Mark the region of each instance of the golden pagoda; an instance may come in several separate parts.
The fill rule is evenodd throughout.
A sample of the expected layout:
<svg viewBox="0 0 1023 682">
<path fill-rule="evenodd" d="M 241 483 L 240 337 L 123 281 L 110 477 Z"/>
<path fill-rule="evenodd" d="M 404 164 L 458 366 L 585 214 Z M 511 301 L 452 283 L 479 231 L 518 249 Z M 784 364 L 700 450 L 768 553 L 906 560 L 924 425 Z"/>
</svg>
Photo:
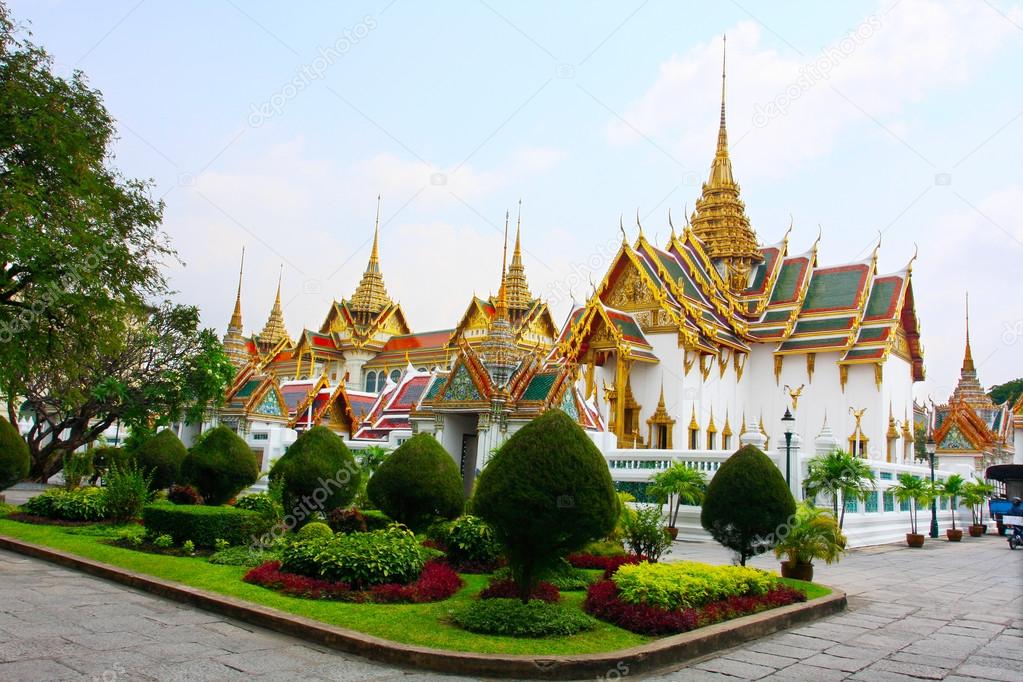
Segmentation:
<svg viewBox="0 0 1023 682">
<path fill-rule="evenodd" d="M 973 360 L 970 342 L 969 315 L 968 292 L 966 298 L 966 343 L 963 363 L 959 381 L 948 403 L 965 402 L 975 410 L 994 410 L 995 406 L 979 381 L 978 374 Z"/>
<path fill-rule="evenodd" d="M 247 349 L 247 342 L 243 335 L 243 326 L 241 308 L 241 289 L 244 266 L 245 251 L 243 246 L 242 250 L 236 300 L 233 313 L 223 340 L 224 350 L 232 363 L 237 368 L 241 368 L 249 362 L 249 353 Z"/>
<path fill-rule="evenodd" d="M 506 283 L 506 289 L 507 305 L 512 317 L 519 317 L 529 309 L 532 298 L 525 275 L 522 258 L 520 238 L 521 226 L 521 199 L 519 205 L 519 213 L 517 221 L 515 244 L 511 263 L 507 270 Z"/>
<path fill-rule="evenodd" d="M 268 349 L 278 344 L 282 339 L 286 339 L 289 346 L 293 344 L 287 332 L 284 321 L 281 303 L 281 281 L 283 269 L 282 265 L 277 288 L 275 300 L 266 323 L 257 338 L 259 343 L 264 349 Z"/>
<path fill-rule="evenodd" d="M 378 196 L 378 203 L 371 255 L 366 269 L 360 282 L 348 304 L 360 324 L 367 324 L 377 313 L 393 304 L 387 293 L 380 267 L 378 248 L 380 207 L 380 196 Z"/>
<path fill-rule="evenodd" d="M 733 292 L 739 293 L 747 288 L 752 267 L 763 260 L 763 255 L 758 247 L 756 235 L 745 212 L 744 203 L 739 199 L 740 187 L 734 180 L 730 158 L 728 153 L 725 108 L 725 59 L 723 53 L 722 72 L 722 88 L 720 121 L 716 152 L 707 183 L 702 184 L 702 192 L 691 218 L 692 232 L 704 245 L 707 253 Z"/>
<path fill-rule="evenodd" d="M 517 345 L 509 314 L 508 288 L 507 250 L 508 214 L 506 220 L 501 282 L 495 307 L 495 314 L 491 322 L 486 337 L 480 344 L 480 355 L 496 386 L 500 389 L 504 388 L 510 378 L 513 371 L 521 359 L 522 354 Z"/>
</svg>

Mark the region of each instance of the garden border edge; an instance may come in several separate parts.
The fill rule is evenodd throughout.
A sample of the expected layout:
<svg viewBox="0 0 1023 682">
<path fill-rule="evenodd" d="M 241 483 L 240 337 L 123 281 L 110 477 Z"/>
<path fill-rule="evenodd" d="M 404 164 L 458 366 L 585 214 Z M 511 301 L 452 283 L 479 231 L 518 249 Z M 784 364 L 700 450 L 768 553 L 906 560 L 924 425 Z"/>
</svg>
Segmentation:
<svg viewBox="0 0 1023 682">
<path fill-rule="evenodd" d="M 230 597 L 220 595 L 6 536 L 0 534 L 0 548 L 72 569 L 205 610 L 377 662 L 451 674 L 522 679 L 568 680 L 652 672 L 797 625 L 840 612 L 847 607 L 846 593 L 838 590 L 819 598 L 734 619 L 689 632 L 661 638 L 639 646 L 601 653 L 557 656 L 482 654 L 446 650 L 403 644 Z"/>
</svg>

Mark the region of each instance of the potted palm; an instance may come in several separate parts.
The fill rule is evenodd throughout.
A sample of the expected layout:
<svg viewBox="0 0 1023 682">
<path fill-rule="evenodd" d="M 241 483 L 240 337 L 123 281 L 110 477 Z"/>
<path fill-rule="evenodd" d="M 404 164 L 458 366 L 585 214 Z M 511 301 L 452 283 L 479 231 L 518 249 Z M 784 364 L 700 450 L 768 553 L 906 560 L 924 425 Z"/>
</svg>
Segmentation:
<svg viewBox="0 0 1023 682">
<path fill-rule="evenodd" d="M 948 541 L 954 542 L 958 542 L 962 540 L 963 530 L 956 528 L 957 504 L 958 499 L 962 497 L 964 488 L 967 484 L 961 475 L 957 474 L 953 474 L 936 486 L 936 493 L 945 497 L 949 498 L 950 507 L 952 516 L 952 527 L 946 530 Z"/>
<path fill-rule="evenodd" d="M 699 505 L 703 500 L 707 484 L 705 474 L 678 462 L 665 471 L 660 472 L 653 477 L 647 491 L 650 496 L 657 500 L 662 507 L 667 502 L 669 506 L 669 522 L 667 530 L 673 540 L 677 538 L 678 533 L 677 524 L 678 515 L 682 504 Z"/>
<path fill-rule="evenodd" d="M 809 581 L 813 579 L 813 560 L 818 559 L 830 564 L 838 560 L 845 550 L 846 538 L 839 527 L 836 518 L 830 510 L 814 506 L 807 502 L 802 502 L 797 508 L 793 525 L 788 528 L 788 533 L 779 539 L 774 549 L 777 558 L 787 557 L 781 564 L 781 573 L 783 577 Z"/>
<path fill-rule="evenodd" d="M 931 499 L 933 492 L 929 483 L 923 479 L 908 473 L 898 475 L 898 483 L 887 490 L 901 503 L 910 502 L 910 516 L 911 532 L 906 534 L 907 543 L 909 547 L 919 548 L 923 546 L 925 537 L 918 532 L 918 507 L 924 505 Z"/>
<path fill-rule="evenodd" d="M 972 482 L 966 483 L 963 487 L 962 502 L 971 508 L 972 523 L 968 530 L 971 537 L 980 537 L 986 533 L 986 525 L 984 521 L 984 509 L 986 501 L 994 491 L 994 487 L 978 478 Z"/>
<path fill-rule="evenodd" d="M 847 499 L 865 499 L 870 492 L 876 489 L 876 475 L 865 460 L 840 449 L 837 449 L 827 454 L 819 455 L 810 460 L 804 485 L 809 496 L 813 498 L 819 493 L 825 493 L 830 496 L 833 512 L 838 521 L 839 529 L 844 528 L 845 503 Z"/>
</svg>

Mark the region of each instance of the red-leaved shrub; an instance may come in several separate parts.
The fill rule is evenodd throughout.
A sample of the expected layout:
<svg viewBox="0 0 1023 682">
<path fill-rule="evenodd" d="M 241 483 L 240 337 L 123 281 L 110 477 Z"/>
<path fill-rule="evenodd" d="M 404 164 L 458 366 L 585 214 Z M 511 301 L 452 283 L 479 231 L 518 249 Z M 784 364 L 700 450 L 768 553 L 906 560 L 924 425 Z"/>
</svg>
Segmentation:
<svg viewBox="0 0 1023 682">
<path fill-rule="evenodd" d="M 271 561 L 250 570 L 242 579 L 246 582 L 273 589 L 289 596 L 317 599 L 328 599 L 359 600 L 358 593 L 353 593 L 348 583 L 334 582 L 288 573 L 280 572 L 281 561 Z"/>
<path fill-rule="evenodd" d="M 479 595 L 481 599 L 507 598 L 518 599 L 519 595 L 516 583 L 511 579 L 504 579 L 491 582 Z M 557 587 L 548 582 L 543 581 L 534 586 L 529 598 L 554 603 L 560 601 L 560 593 Z"/>
<path fill-rule="evenodd" d="M 609 579 L 617 571 L 620 566 L 628 564 L 637 564 L 648 560 L 645 556 L 632 554 L 615 556 L 600 556 L 588 554 L 570 554 L 566 558 L 569 563 L 577 569 L 599 569 L 604 571 L 604 579 Z"/>
<path fill-rule="evenodd" d="M 442 600 L 452 596 L 461 588 L 463 582 L 456 572 L 444 562 L 438 560 L 434 560 L 426 563 L 419 577 L 415 582 L 408 585 L 401 585 L 392 583 L 375 586 L 369 592 L 370 599 L 375 602 L 382 603 L 422 603 Z"/>
<path fill-rule="evenodd" d="M 754 596 L 733 597 L 695 609 L 671 610 L 645 605 L 629 604 L 620 599 L 617 586 L 610 580 L 603 580 L 590 586 L 583 608 L 590 615 L 636 633 L 650 635 L 664 635 L 684 632 L 726 620 L 806 600 L 803 593 L 785 586 L 780 586 L 762 595 Z"/>
<path fill-rule="evenodd" d="M 199 505 L 203 504 L 203 498 L 192 486 L 175 484 L 170 487 L 167 494 L 167 500 L 175 504 L 184 505 Z"/>
</svg>

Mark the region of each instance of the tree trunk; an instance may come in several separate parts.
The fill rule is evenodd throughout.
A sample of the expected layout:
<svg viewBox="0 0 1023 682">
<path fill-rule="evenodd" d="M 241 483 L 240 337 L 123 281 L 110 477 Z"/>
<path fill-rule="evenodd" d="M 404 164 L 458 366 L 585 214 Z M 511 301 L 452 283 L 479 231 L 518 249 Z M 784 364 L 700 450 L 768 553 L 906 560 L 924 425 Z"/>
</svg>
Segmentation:
<svg viewBox="0 0 1023 682">
<path fill-rule="evenodd" d="M 533 561 L 524 561 L 520 569 L 519 592 L 520 598 L 523 604 L 528 603 L 532 591 L 533 565 Z"/>
</svg>

